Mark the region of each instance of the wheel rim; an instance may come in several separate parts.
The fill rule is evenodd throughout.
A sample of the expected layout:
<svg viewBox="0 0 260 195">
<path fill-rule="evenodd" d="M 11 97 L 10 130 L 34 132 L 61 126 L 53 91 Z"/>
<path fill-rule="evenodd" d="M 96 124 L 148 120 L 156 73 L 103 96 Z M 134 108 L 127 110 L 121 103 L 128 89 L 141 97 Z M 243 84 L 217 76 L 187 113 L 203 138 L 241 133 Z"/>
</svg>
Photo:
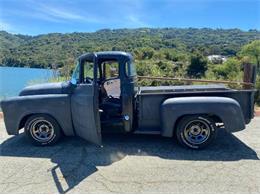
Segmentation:
<svg viewBox="0 0 260 195">
<path fill-rule="evenodd" d="M 210 135 L 210 125 L 204 121 L 197 119 L 199 120 L 194 120 L 189 122 L 185 127 L 184 132 L 184 136 L 185 140 L 191 144 L 193 144 L 198 145 L 203 143 L 207 141 Z"/>
<path fill-rule="evenodd" d="M 53 138 L 54 134 L 54 128 L 52 124 L 48 121 L 43 119 L 38 119 L 34 120 L 31 126 L 31 134 L 34 139 L 40 142 L 47 142 L 51 140 Z"/>
</svg>

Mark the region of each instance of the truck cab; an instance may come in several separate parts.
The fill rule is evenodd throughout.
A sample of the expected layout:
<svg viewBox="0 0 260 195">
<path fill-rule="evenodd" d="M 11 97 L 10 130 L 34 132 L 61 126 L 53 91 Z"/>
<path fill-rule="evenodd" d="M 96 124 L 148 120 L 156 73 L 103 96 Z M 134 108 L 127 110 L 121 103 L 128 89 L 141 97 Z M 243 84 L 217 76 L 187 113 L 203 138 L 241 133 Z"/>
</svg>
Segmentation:
<svg viewBox="0 0 260 195">
<path fill-rule="evenodd" d="M 51 145 L 58 141 L 62 134 L 69 136 L 78 136 L 93 143 L 101 145 L 101 133 L 110 132 L 156 134 L 166 137 L 176 137 L 181 144 L 189 148 L 198 149 L 206 147 L 214 138 L 219 127 L 224 127 L 228 132 L 242 131 L 254 116 L 254 89 L 231 89 L 223 85 L 193 85 L 171 86 L 137 86 L 137 75 L 131 54 L 119 51 L 107 51 L 82 54 L 77 60 L 77 64 L 70 81 L 59 83 L 49 83 L 30 86 L 23 89 L 18 96 L 6 99 L 1 102 L 7 133 L 16 136 L 23 127 L 27 136 L 35 145 Z"/>
<path fill-rule="evenodd" d="M 71 81 L 75 88 L 74 90 L 74 94 L 80 94 L 80 99 L 84 96 L 89 96 L 90 94 L 87 89 L 91 88 L 93 97 L 94 107 L 94 113 L 98 113 L 95 123 L 100 123 L 101 130 L 111 129 L 114 131 L 121 131 L 128 132 L 132 130 L 134 113 L 134 97 L 136 93 L 135 82 L 136 84 L 136 71 L 131 54 L 123 52 L 114 52 L 106 52 L 88 53 L 83 55 L 78 58 L 77 65 L 73 73 Z M 79 105 L 75 105 L 77 108 Z"/>
</svg>

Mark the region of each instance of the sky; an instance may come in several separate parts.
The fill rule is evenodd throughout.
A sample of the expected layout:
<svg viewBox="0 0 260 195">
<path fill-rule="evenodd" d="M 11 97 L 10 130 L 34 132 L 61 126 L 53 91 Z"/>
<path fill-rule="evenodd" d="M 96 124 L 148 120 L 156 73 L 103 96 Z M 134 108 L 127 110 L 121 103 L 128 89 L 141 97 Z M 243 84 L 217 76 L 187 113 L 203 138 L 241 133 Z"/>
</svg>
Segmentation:
<svg viewBox="0 0 260 195">
<path fill-rule="evenodd" d="M 202 28 L 206 27 L 211 28 L 238 28 L 243 30 L 256 29 L 260 30 L 260 0 L 0 0 L 0 30 L 4 30 L 14 34 L 21 34 L 34 35 L 57 32 L 61 33 L 78 32 L 93 32 L 100 29 L 136 28 L 145 27 L 157 28 L 170 27 L 189 28 L 187 27 Z"/>
</svg>

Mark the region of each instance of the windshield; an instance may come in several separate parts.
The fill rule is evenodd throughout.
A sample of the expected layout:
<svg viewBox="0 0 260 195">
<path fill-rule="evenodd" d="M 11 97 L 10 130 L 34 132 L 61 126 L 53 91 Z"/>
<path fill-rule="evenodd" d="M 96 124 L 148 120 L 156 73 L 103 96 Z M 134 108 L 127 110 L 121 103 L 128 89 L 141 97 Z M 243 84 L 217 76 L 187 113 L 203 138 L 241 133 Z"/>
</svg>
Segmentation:
<svg viewBox="0 0 260 195">
<path fill-rule="evenodd" d="M 71 83 L 75 84 L 79 82 L 79 77 L 80 65 L 78 61 L 77 64 L 73 72 L 71 80 Z"/>
</svg>

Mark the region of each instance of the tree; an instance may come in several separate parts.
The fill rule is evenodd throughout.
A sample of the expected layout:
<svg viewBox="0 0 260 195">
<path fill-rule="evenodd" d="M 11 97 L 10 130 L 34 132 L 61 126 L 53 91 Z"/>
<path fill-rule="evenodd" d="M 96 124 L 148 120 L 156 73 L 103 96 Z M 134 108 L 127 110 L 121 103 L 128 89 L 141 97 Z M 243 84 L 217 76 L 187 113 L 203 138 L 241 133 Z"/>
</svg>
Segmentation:
<svg viewBox="0 0 260 195">
<path fill-rule="evenodd" d="M 191 56 L 191 58 L 189 66 L 187 68 L 187 73 L 189 77 L 202 78 L 200 77 L 204 76 L 207 69 L 207 61 L 202 55 L 198 54 L 195 54 Z"/>
<path fill-rule="evenodd" d="M 227 80 L 238 80 L 242 73 L 241 68 L 241 61 L 235 58 L 228 58 L 228 60 L 222 64 L 216 65 L 215 66 L 213 69 L 214 74 L 215 72 L 216 78 L 219 78 Z"/>
<path fill-rule="evenodd" d="M 254 58 L 255 61 L 257 66 L 257 72 L 260 73 L 260 40 L 256 40 L 252 42 L 251 43 L 246 45 L 242 47 L 241 54 L 241 55 L 246 56 L 253 58 Z"/>
<path fill-rule="evenodd" d="M 143 50 L 141 50 L 143 54 L 142 57 L 142 59 L 151 59 L 153 56 L 155 52 L 153 48 L 147 47 L 143 48 L 141 49 Z"/>
</svg>

